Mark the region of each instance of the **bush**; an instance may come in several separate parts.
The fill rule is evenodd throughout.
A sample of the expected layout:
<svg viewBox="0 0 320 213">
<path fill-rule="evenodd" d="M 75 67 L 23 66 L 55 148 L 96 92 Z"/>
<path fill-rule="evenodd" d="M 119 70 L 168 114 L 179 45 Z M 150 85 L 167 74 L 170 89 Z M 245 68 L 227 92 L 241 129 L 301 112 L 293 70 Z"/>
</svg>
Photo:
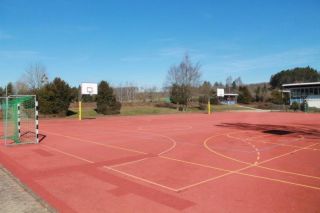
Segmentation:
<svg viewBox="0 0 320 213">
<path fill-rule="evenodd" d="M 241 103 L 248 104 L 252 101 L 252 97 L 249 90 L 248 91 L 248 87 L 244 86 L 239 86 L 239 90 L 238 103 Z"/>
<path fill-rule="evenodd" d="M 301 103 L 300 106 L 300 110 L 304 112 L 308 111 L 308 106 L 307 102 L 303 102 L 305 103 Z"/>
<path fill-rule="evenodd" d="M 57 114 L 61 116 L 66 116 L 72 99 L 71 90 L 70 86 L 64 81 L 63 80 L 59 78 L 55 78 L 51 83 L 49 83 L 40 89 L 36 91 L 37 96 L 39 104 L 39 111 L 44 114 Z"/>
<path fill-rule="evenodd" d="M 299 108 L 299 104 L 297 102 L 293 102 L 290 107 L 290 109 L 295 110 L 293 111 L 297 111 Z"/>
<path fill-rule="evenodd" d="M 219 102 L 217 96 L 212 97 L 210 99 L 210 103 L 211 105 L 215 105 L 219 104 Z"/>
<path fill-rule="evenodd" d="M 207 104 L 208 102 L 208 97 L 206 96 L 199 96 L 199 104 Z M 210 104 L 213 104 L 211 105 L 216 104 L 214 105 L 218 104 L 218 100 L 216 96 L 212 97 L 210 97 Z"/>
<path fill-rule="evenodd" d="M 198 98 L 199 104 L 207 104 L 208 102 L 208 97 L 206 96 L 199 96 L 199 100 Z"/>
<path fill-rule="evenodd" d="M 274 104 L 283 104 L 283 100 L 284 102 L 281 92 L 277 91 L 278 90 L 273 90 L 271 93 L 271 97 L 270 101 Z"/>
<path fill-rule="evenodd" d="M 186 85 L 181 85 L 173 84 L 173 85 L 170 91 L 170 99 L 171 103 L 178 104 L 187 105 L 188 103 L 188 99 L 192 98 L 191 97 L 191 92 L 190 88 Z"/>
<path fill-rule="evenodd" d="M 207 110 L 208 104 L 199 104 L 199 110 Z"/>
<path fill-rule="evenodd" d="M 96 98 L 97 100 L 97 110 L 96 108 L 97 113 L 103 114 L 105 115 L 120 114 L 121 104 L 121 103 L 116 101 L 116 98 L 114 94 L 113 95 L 113 90 L 106 81 L 101 81 L 98 86 L 98 94 Z"/>
<path fill-rule="evenodd" d="M 155 104 L 156 107 L 160 107 L 167 108 L 176 109 L 176 105 L 172 103 L 171 103 L 161 102 L 163 103 L 159 103 Z"/>
</svg>

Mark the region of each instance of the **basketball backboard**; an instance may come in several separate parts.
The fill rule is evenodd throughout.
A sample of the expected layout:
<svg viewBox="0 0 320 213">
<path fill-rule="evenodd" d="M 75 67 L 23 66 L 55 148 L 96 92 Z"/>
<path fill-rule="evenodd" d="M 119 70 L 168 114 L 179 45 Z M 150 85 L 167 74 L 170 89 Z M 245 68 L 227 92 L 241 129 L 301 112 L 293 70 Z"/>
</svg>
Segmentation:
<svg viewBox="0 0 320 213">
<path fill-rule="evenodd" d="M 81 83 L 81 94 L 84 95 L 96 95 L 98 92 L 97 84 L 95 83 Z"/>
<path fill-rule="evenodd" d="M 217 96 L 220 97 L 224 97 L 224 89 L 221 89 L 217 88 Z"/>
</svg>

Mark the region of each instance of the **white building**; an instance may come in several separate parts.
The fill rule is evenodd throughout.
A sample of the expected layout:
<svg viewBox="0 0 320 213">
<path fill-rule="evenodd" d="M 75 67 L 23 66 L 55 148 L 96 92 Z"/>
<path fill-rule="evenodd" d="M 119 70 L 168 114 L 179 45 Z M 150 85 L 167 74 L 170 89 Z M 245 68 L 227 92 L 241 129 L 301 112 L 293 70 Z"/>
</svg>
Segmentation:
<svg viewBox="0 0 320 213">
<path fill-rule="evenodd" d="M 224 89 L 222 88 L 217 88 L 217 93 L 218 99 L 221 104 L 226 104 L 230 105 L 237 104 L 237 102 L 238 94 L 230 93 L 224 93 Z"/>
<path fill-rule="evenodd" d="M 307 102 L 309 107 L 313 107 L 320 108 L 320 82 L 311 82 L 309 83 L 302 83 L 282 84 L 283 90 L 289 90 L 290 92 L 290 106 L 293 102 L 302 103 L 305 101 Z"/>
</svg>

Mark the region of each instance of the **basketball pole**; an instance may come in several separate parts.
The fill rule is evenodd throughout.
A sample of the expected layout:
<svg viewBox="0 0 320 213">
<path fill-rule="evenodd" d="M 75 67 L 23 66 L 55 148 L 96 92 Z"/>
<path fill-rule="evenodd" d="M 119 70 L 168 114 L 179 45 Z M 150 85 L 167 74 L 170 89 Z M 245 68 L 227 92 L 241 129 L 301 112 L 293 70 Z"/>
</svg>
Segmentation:
<svg viewBox="0 0 320 213">
<path fill-rule="evenodd" d="M 208 115 L 212 114 L 211 113 L 211 108 L 210 99 L 208 102 Z"/>
<path fill-rule="evenodd" d="M 79 101 L 78 105 L 79 109 L 78 118 L 80 122 L 82 119 L 82 104 L 81 100 L 82 102 L 81 88 L 80 86 L 79 96 L 79 100 L 77 101 Z"/>
<path fill-rule="evenodd" d="M 81 122 L 82 118 L 82 104 L 80 99 L 79 101 L 79 119 Z"/>
</svg>

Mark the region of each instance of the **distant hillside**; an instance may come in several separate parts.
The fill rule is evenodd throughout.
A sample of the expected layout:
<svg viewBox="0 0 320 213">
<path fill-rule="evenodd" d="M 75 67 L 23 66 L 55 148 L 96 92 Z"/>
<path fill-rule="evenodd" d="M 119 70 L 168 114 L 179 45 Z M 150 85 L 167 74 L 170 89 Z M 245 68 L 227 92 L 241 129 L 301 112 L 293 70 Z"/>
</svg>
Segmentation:
<svg viewBox="0 0 320 213">
<path fill-rule="evenodd" d="M 317 70 L 312 68 L 308 66 L 309 67 L 297 67 L 293 69 L 283 70 L 271 76 L 270 83 L 271 87 L 274 88 L 281 88 L 282 84 L 293 83 L 298 83 L 315 82 L 320 81 L 320 74 Z"/>
</svg>

